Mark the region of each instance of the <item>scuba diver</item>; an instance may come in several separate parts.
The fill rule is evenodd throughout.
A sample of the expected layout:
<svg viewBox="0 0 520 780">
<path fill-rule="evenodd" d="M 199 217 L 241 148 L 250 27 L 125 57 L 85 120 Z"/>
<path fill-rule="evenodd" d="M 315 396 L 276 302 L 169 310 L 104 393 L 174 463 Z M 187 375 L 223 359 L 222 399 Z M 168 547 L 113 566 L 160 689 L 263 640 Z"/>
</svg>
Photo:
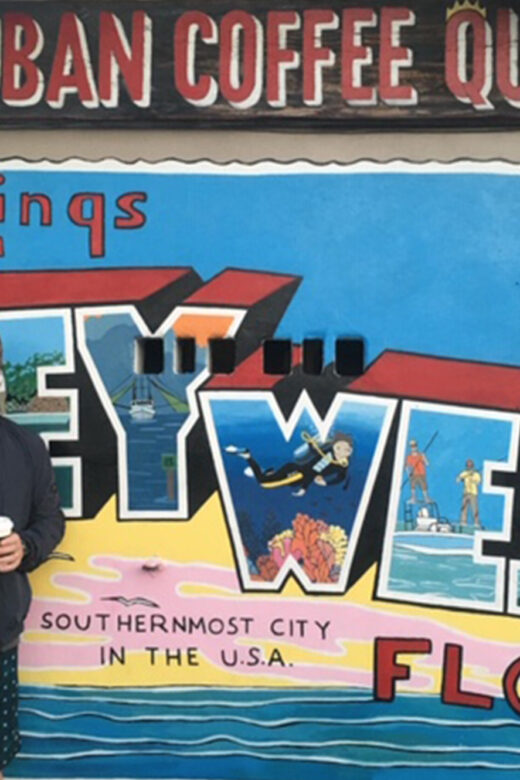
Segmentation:
<svg viewBox="0 0 520 780">
<path fill-rule="evenodd" d="M 248 467 L 245 471 L 246 475 L 254 477 L 262 488 L 275 489 L 287 486 L 294 485 L 297 489 L 291 494 L 297 497 L 303 496 L 312 483 L 322 487 L 343 483 L 343 490 L 348 488 L 348 471 L 351 457 L 354 451 L 353 436 L 338 431 L 331 440 L 320 445 L 317 439 L 306 432 L 302 432 L 302 437 L 311 451 L 308 459 L 300 463 L 289 462 L 285 464 L 276 470 L 272 468 L 263 470 L 248 449 L 241 449 L 232 445 L 225 448 L 226 453 L 240 457 L 247 461 Z"/>
</svg>

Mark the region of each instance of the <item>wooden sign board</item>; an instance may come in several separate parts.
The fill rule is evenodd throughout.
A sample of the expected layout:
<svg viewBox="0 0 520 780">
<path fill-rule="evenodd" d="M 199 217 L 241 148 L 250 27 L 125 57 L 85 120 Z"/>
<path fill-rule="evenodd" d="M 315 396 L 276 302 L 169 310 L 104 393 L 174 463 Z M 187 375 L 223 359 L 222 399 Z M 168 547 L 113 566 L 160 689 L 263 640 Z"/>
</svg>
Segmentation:
<svg viewBox="0 0 520 780">
<path fill-rule="evenodd" d="M 95 2 L 1 2 L 0 11 L 2 30 L 0 104 L 0 126 L 219 127 L 348 129 L 437 128 L 502 128 L 520 125 L 520 85 L 518 73 L 518 2 L 501 5 L 468 0 L 447 3 L 430 0 L 343 3 L 294 0 L 277 7 L 265 0 L 194 2 Z"/>
</svg>

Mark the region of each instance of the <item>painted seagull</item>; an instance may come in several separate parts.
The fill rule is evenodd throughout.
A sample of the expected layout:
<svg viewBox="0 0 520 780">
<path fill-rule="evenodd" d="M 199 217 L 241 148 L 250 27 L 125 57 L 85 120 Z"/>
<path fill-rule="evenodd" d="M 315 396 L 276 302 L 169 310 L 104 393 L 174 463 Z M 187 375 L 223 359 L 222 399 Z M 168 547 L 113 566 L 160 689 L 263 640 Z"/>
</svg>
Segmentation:
<svg viewBox="0 0 520 780">
<path fill-rule="evenodd" d="M 111 597 L 102 597 L 101 600 L 106 601 L 112 601 L 117 602 L 127 607 L 134 606 L 145 606 L 155 608 L 159 608 L 160 605 L 154 602 L 143 597 L 137 597 L 129 599 L 123 596 L 113 596 Z"/>
</svg>

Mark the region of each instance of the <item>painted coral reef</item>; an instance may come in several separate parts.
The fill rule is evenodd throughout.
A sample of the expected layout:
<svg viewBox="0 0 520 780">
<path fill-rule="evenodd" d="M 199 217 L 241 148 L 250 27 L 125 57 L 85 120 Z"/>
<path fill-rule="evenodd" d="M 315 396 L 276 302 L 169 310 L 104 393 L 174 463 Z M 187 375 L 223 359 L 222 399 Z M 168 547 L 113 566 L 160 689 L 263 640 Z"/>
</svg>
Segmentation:
<svg viewBox="0 0 520 780">
<path fill-rule="evenodd" d="M 292 522 L 292 527 L 273 536 L 268 543 L 269 554 L 259 556 L 252 568 L 252 579 L 273 581 L 287 558 L 291 557 L 297 561 L 311 582 L 328 583 L 337 582 L 346 553 L 348 540 L 344 529 L 335 525 L 331 525 L 320 519 L 314 519 L 306 514 L 298 513 Z"/>
</svg>

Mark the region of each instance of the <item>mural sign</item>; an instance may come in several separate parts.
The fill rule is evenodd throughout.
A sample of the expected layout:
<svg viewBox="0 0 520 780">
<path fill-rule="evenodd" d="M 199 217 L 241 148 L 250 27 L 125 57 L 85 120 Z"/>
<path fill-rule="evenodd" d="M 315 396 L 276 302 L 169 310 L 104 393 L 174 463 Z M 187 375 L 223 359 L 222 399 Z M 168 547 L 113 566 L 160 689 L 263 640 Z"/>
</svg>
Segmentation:
<svg viewBox="0 0 520 780">
<path fill-rule="evenodd" d="M 22 751 L 11 769 L 21 778 L 283 778 L 296 771 L 302 778 L 445 777 L 501 778 L 518 771 L 520 564 L 520 383 L 516 205 L 520 191 L 518 168 L 502 164 L 312 166 L 82 163 L 35 164 L 12 161 L 2 168 L 0 306 L 2 414 L 42 435 L 50 449 L 67 517 L 67 534 L 57 550 L 32 577 L 34 598 L 20 650 Z M 367 365 L 344 370 L 335 358 L 335 339 L 364 339 Z M 286 368 L 272 369 L 267 347 L 290 341 Z M 322 340 L 325 368 L 312 369 L 308 348 Z M 218 348 L 233 356 L 231 364 L 218 363 Z"/>
<path fill-rule="evenodd" d="M 335 129 L 421 127 L 507 127 L 519 125 L 520 93 L 518 39 L 520 4 L 515 0 L 501 4 L 476 0 L 419 0 L 402 1 L 366 0 L 351 3 L 294 1 L 279 9 L 264 0 L 235 4 L 226 0 L 196 4 L 189 0 L 136 2 L 93 0 L 86 2 L 2 0 L 0 11 L 2 30 L 0 102 L 0 124 L 14 126 L 86 126 L 265 127 Z"/>
</svg>

